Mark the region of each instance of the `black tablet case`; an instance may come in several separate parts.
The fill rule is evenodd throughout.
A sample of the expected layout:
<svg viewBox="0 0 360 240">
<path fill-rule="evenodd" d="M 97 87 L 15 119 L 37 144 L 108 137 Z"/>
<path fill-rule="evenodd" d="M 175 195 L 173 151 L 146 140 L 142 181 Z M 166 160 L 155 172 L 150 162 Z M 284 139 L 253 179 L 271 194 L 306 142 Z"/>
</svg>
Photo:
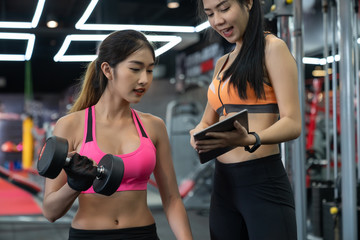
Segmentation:
<svg viewBox="0 0 360 240">
<path fill-rule="evenodd" d="M 211 137 L 207 137 L 204 135 L 208 132 L 219 132 L 230 131 L 235 130 L 234 123 L 235 120 L 239 121 L 240 124 L 248 130 L 248 113 L 247 109 L 245 109 L 228 118 L 222 121 L 216 123 L 199 132 L 193 135 L 195 140 L 201 140 L 208 139 Z M 227 147 L 223 148 L 220 148 L 216 149 L 203 153 L 199 154 L 199 158 L 201 163 L 205 163 L 233 149 L 235 147 Z"/>
</svg>

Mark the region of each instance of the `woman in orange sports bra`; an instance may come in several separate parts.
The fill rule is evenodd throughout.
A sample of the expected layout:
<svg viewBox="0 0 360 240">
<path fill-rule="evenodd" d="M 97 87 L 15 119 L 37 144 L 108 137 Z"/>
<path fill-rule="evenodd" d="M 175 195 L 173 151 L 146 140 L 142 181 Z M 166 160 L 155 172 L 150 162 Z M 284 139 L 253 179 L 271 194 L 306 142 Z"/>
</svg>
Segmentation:
<svg viewBox="0 0 360 240">
<path fill-rule="evenodd" d="M 214 183 L 210 208 L 210 234 L 212 240 L 237 240 L 241 239 L 262 240 L 282 240 L 297 239 L 294 199 L 290 183 L 281 160 L 279 152 L 279 143 L 297 138 L 301 132 L 301 119 L 298 93 L 297 70 L 296 63 L 287 46 L 282 40 L 271 34 L 264 32 L 263 25 L 263 17 L 260 0 L 198 0 L 199 11 L 204 13 L 212 28 L 220 35 L 230 43 L 235 44 L 235 48 L 229 53 L 220 58 L 216 63 L 213 80 L 208 89 L 208 102 L 200 122 L 195 128 L 190 131 L 190 143 L 199 153 L 227 146 L 236 147 L 215 159 Z M 209 126 L 234 114 L 243 109 L 248 109 L 249 134 L 239 122 L 234 123 L 236 130 L 228 132 L 207 133 L 213 139 L 195 141 L 193 135 Z"/>
<path fill-rule="evenodd" d="M 142 33 L 132 30 L 116 31 L 106 37 L 99 47 L 97 58 L 89 64 L 78 97 L 69 113 L 57 121 L 53 134 L 66 139 L 69 144 L 69 156 L 76 152 L 70 162 L 55 179 L 46 178 L 43 202 L 43 214 L 52 223 L 63 216 L 77 199 L 79 205 L 76 213 L 72 221 L 69 233 L 69 240 L 78 239 L 118 239 L 127 240 L 136 239 L 159 240 L 154 218 L 147 204 L 147 184 L 151 174 L 154 174 L 160 194 L 165 214 L 172 230 L 177 239 L 192 240 L 192 235 L 186 211 L 178 190 L 165 123 L 159 118 L 150 114 L 137 111 L 131 108 L 130 104 L 138 103 L 150 87 L 153 79 L 153 69 L 155 65 L 155 54 L 153 46 Z M 94 192 L 92 185 L 94 179 L 93 168 L 105 154 L 111 154 L 120 157 L 124 164 L 124 171 L 122 181 L 116 192 L 109 196 L 102 195 Z M 121 174 L 116 171 L 111 174 Z"/>
</svg>

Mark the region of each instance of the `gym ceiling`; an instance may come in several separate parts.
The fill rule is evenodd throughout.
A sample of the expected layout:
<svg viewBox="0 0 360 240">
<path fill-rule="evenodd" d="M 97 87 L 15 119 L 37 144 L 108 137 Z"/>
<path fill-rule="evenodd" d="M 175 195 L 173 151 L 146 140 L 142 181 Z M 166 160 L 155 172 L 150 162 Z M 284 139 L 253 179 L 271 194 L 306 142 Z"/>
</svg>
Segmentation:
<svg viewBox="0 0 360 240">
<path fill-rule="evenodd" d="M 196 11 L 196 0 L 179 0 L 180 4 L 179 8 L 171 9 L 167 7 L 167 0 L 26 0 L 0 0 L 0 36 L 4 33 L 23 33 L 35 36 L 33 51 L 30 58 L 34 93 L 60 93 L 78 81 L 88 61 L 80 61 L 70 62 L 54 59 L 64 44 L 66 37 L 73 35 L 101 35 L 105 36 L 121 25 L 164 26 L 176 26 L 197 27 L 200 23 Z M 304 47 L 305 53 L 312 57 L 321 52 L 322 26 L 321 5 L 313 0 L 303 0 L 304 12 Z M 1 60 L 0 65 L 0 93 L 23 93 L 24 89 L 25 61 L 7 61 Z M 167 63 L 174 64 L 173 58 L 177 52 L 200 41 L 201 32 L 171 32 L 151 29 L 143 33 L 159 36 L 165 35 L 181 37 L 181 42 L 160 56 L 160 62 L 170 68 L 175 68 Z M 25 56 L 29 39 L 16 40 L 12 39 L 5 39 L 0 37 L 0 55 L 20 55 Z M 98 41 L 78 41 L 72 40 L 64 55 L 94 55 Z M 37 6 L 41 3 L 45 4 L 36 27 L 25 28 L 9 27 L 1 28 L 2 24 L 6 26 L 6 22 L 24 22 L 31 26 Z M 92 3 L 93 8 L 85 22 L 79 25 L 79 21 L 84 15 Z M 45 26 L 49 20 L 58 20 L 58 27 L 52 29 Z M 107 29 L 94 28 L 88 27 L 95 24 L 108 25 Z M 158 42 L 159 47 L 163 46 L 171 40 Z"/>
</svg>

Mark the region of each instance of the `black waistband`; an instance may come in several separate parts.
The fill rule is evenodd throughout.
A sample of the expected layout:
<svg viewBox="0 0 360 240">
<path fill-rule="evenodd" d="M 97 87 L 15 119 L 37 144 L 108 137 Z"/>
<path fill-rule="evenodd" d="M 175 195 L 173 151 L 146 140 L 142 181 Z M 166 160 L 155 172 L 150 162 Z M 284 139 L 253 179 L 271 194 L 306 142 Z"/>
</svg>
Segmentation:
<svg viewBox="0 0 360 240">
<path fill-rule="evenodd" d="M 244 186 L 258 183 L 266 181 L 272 178 L 276 178 L 282 176 L 286 174 L 281 158 L 280 154 L 277 154 L 269 156 L 247 161 L 243 162 L 233 163 L 228 164 L 222 163 L 216 160 L 215 165 L 215 176 L 218 181 L 225 182 L 229 185 L 236 186 Z"/>
<path fill-rule="evenodd" d="M 156 230 L 156 224 L 152 224 L 147 226 L 136 227 L 117 229 L 95 230 L 90 230 L 76 229 L 71 227 L 69 233 L 69 240 L 85 239 L 92 240 L 92 239 L 97 240 L 101 239 L 106 240 L 124 239 L 135 240 L 159 240 Z"/>
</svg>

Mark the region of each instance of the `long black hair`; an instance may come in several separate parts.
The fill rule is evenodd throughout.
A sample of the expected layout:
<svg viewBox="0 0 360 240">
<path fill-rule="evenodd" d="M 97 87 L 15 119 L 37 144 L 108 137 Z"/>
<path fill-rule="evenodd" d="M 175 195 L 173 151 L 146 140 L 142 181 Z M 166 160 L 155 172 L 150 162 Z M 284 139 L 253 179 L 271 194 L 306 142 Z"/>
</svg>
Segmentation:
<svg viewBox="0 0 360 240">
<path fill-rule="evenodd" d="M 247 27 L 243 36 L 243 43 L 240 51 L 230 67 L 224 73 L 223 79 L 230 77 L 230 83 L 237 87 L 240 98 L 245 99 L 247 98 L 246 89 L 248 83 L 253 88 L 257 98 L 265 98 L 263 82 L 265 67 L 265 46 L 264 27 L 263 14 L 260 0 L 253 0 L 253 4 L 251 9 L 249 12 L 249 18 Z M 202 0 L 198 0 L 198 11 L 204 18 L 204 8 Z M 234 0 L 244 9 L 249 0 Z"/>
</svg>

